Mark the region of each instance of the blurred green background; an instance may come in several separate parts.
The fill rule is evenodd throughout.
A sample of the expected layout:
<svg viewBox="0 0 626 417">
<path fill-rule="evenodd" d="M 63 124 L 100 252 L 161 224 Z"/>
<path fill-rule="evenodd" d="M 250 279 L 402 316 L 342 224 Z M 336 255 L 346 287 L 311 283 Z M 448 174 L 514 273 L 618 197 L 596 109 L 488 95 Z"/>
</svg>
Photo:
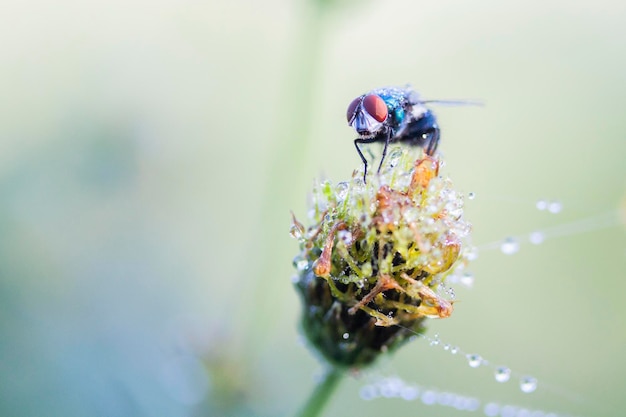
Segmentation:
<svg viewBox="0 0 626 417">
<path fill-rule="evenodd" d="M 477 193 L 465 211 L 473 226 L 476 245 L 609 212 L 610 221 L 592 220 L 594 231 L 550 239 L 538 246 L 523 244 L 519 253 L 508 257 L 495 250 L 483 251 L 471 267 L 477 280 L 472 290 L 458 289 L 454 315 L 448 320 L 430 322 L 430 334 L 540 379 L 537 392 L 523 395 L 514 381 L 498 385 L 487 368 L 471 369 L 459 358 L 417 340 L 358 378 L 345 379 L 326 410 L 329 416 L 425 415 L 454 416 L 468 413 L 396 399 L 361 401 L 358 389 L 377 375 L 400 375 L 405 381 L 498 402 L 579 415 L 608 416 L 623 415 L 626 365 L 623 354 L 626 341 L 626 240 L 616 215 L 626 190 L 626 3 L 614 1 L 377 1 L 321 2 L 319 6 L 284 0 L 254 1 L 72 1 L 4 0 L 0 14 L 0 416 L 292 416 L 311 390 L 321 366 L 298 338 L 299 300 L 290 282 L 297 245 L 289 236 L 290 209 L 304 220 L 308 193 L 315 177 L 345 180 L 360 163 L 344 113 L 351 99 L 372 88 L 410 83 L 428 99 L 483 99 L 486 107 L 438 107 L 447 172 L 461 191 Z M 539 198 L 562 200 L 563 212 L 555 215 L 533 208 Z"/>
</svg>

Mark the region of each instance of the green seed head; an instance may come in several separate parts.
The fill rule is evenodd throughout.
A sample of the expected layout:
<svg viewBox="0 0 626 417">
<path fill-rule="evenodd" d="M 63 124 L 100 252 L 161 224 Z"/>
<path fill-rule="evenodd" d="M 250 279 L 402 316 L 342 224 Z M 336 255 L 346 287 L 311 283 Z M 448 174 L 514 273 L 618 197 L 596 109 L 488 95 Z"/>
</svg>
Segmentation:
<svg viewBox="0 0 626 417">
<path fill-rule="evenodd" d="M 445 288 L 446 277 L 467 260 L 464 254 L 464 243 L 472 227 L 463 218 L 463 196 L 454 190 L 450 180 L 438 175 L 442 160 L 422 155 L 416 156 L 417 151 L 405 146 L 392 148 L 379 174 L 371 175 L 365 185 L 362 179 L 362 171 L 355 171 L 351 181 L 334 185 L 327 181 L 316 185 L 313 192 L 313 206 L 310 212 L 312 225 L 306 229 L 294 216 L 291 234 L 299 241 L 301 252 L 293 261 L 298 273 L 296 286 L 303 300 L 302 327 L 309 342 L 326 360 L 335 366 L 358 368 L 371 364 L 381 352 L 390 351 L 401 345 L 413 334 L 423 332 L 425 318 L 448 318 L 453 310 L 452 303 L 439 293 Z"/>
</svg>

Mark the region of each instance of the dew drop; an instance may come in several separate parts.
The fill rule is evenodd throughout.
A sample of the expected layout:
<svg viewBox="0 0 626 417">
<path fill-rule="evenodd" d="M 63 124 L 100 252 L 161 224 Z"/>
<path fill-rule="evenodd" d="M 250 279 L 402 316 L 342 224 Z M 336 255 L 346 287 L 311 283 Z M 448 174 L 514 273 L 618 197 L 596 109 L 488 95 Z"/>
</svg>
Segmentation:
<svg viewBox="0 0 626 417">
<path fill-rule="evenodd" d="M 459 352 L 459 348 L 455 346 L 450 348 L 450 353 L 454 355 L 458 353 Z"/>
<path fill-rule="evenodd" d="M 402 173 L 401 175 L 397 176 L 395 182 L 395 186 L 399 189 L 406 189 L 410 184 L 412 179 L 412 175 L 409 173 Z"/>
<path fill-rule="evenodd" d="M 468 261 L 472 261 L 478 258 L 478 249 L 475 247 L 471 247 L 465 254 L 465 256 Z"/>
<path fill-rule="evenodd" d="M 469 366 L 473 368 L 477 368 L 481 365 L 483 361 L 481 356 L 476 354 L 468 354 L 467 357 Z"/>
<path fill-rule="evenodd" d="M 511 374 L 511 370 L 509 368 L 505 367 L 498 367 L 495 372 L 495 377 L 496 381 L 502 383 L 507 382 L 510 378 Z"/>
<path fill-rule="evenodd" d="M 460 279 L 460 283 L 468 288 L 470 288 L 473 286 L 475 279 L 473 274 L 469 272 L 465 272 L 461 277 Z"/>
<path fill-rule="evenodd" d="M 297 261 L 296 261 L 295 265 L 297 270 L 300 271 L 304 271 L 308 268 L 309 264 L 309 262 L 305 259 L 301 259 Z"/>
<path fill-rule="evenodd" d="M 490 402 L 485 405 L 484 410 L 484 414 L 488 417 L 497 417 L 500 411 L 500 406 L 496 403 Z"/>
<path fill-rule="evenodd" d="M 419 210 L 412 208 L 408 208 L 402 212 L 405 221 L 409 223 L 415 223 L 419 221 L 420 214 Z"/>
<path fill-rule="evenodd" d="M 528 376 L 526 376 L 521 379 L 520 384 L 520 388 L 522 392 L 526 393 L 530 393 L 536 390 L 537 386 L 537 381 L 534 377 Z"/>
<path fill-rule="evenodd" d="M 475 198 L 475 193 L 473 192 L 469 192 L 468 195 L 468 199 L 470 200 L 474 200 Z"/>
<path fill-rule="evenodd" d="M 295 225 L 292 225 L 289 232 L 291 237 L 300 240 L 303 236 L 302 230 L 297 226 Z"/>
<path fill-rule="evenodd" d="M 549 203 L 547 208 L 550 213 L 556 214 L 561 212 L 563 207 L 561 202 L 557 201 L 553 201 Z"/>
<path fill-rule="evenodd" d="M 545 234 L 540 231 L 536 231 L 529 234 L 529 240 L 532 244 L 537 245 L 542 244 L 545 239 Z"/>
<path fill-rule="evenodd" d="M 519 243 L 516 239 L 512 237 L 507 237 L 502 243 L 500 248 L 502 252 L 503 253 L 509 255 L 515 254 L 515 253 L 519 251 Z"/>
<path fill-rule="evenodd" d="M 443 348 L 445 351 L 449 351 L 451 348 L 452 347 L 448 344 L 445 344 L 443 347 Z"/>
<path fill-rule="evenodd" d="M 363 264 L 361 268 L 361 271 L 364 276 L 371 276 L 373 272 L 373 268 L 370 262 L 367 262 Z"/>
<path fill-rule="evenodd" d="M 349 339 L 350 335 L 350 334 L 346 332 L 346 334 L 345 332 L 342 336 L 344 340 L 345 340 Z"/>
<path fill-rule="evenodd" d="M 414 400 L 418 397 L 419 393 L 419 389 L 417 387 L 411 386 L 406 386 L 401 389 L 400 393 L 400 397 L 406 401 L 410 401 Z"/>
<path fill-rule="evenodd" d="M 336 185 L 335 189 L 336 195 L 338 201 L 344 200 L 346 198 L 349 187 L 349 184 L 346 182 L 340 182 Z"/>
<path fill-rule="evenodd" d="M 548 207 L 548 202 L 545 200 L 538 200 L 536 203 L 536 208 L 541 211 L 546 210 Z"/>
<path fill-rule="evenodd" d="M 504 405 L 501 410 L 500 415 L 502 417 L 515 417 L 518 408 L 512 405 Z"/>
<path fill-rule="evenodd" d="M 338 238 L 346 245 L 350 245 L 352 242 L 353 236 L 351 232 L 346 230 L 342 230 L 337 233 Z"/>
<path fill-rule="evenodd" d="M 477 410 L 480 408 L 481 402 L 476 398 L 466 398 L 464 402 L 464 410 L 466 410 L 472 412 Z"/>
<path fill-rule="evenodd" d="M 382 397 L 389 398 L 393 398 L 399 396 L 400 390 L 404 387 L 404 383 L 401 379 L 393 377 L 385 379 L 379 383 L 379 390 Z"/>
<path fill-rule="evenodd" d="M 430 346 L 436 346 L 440 344 L 440 340 L 438 335 L 437 334 L 431 339 L 430 340 Z"/>
<path fill-rule="evenodd" d="M 427 390 L 422 393 L 421 398 L 422 402 L 426 405 L 432 405 L 436 403 L 437 398 L 437 394 L 435 391 L 431 390 Z"/>
<path fill-rule="evenodd" d="M 377 387 L 376 387 L 372 385 L 365 385 L 360 389 L 359 394 L 362 400 L 371 400 L 377 398 L 379 395 Z"/>
<path fill-rule="evenodd" d="M 389 154 L 388 159 L 390 168 L 394 168 L 398 163 L 403 153 L 401 149 L 400 148 L 396 148 Z"/>
<path fill-rule="evenodd" d="M 455 394 L 447 392 L 439 392 L 437 396 L 437 401 L 439 405 L 446 406 L 451 406 L 453 405 L 455 401 L 457 396 Z"/>
</svg>

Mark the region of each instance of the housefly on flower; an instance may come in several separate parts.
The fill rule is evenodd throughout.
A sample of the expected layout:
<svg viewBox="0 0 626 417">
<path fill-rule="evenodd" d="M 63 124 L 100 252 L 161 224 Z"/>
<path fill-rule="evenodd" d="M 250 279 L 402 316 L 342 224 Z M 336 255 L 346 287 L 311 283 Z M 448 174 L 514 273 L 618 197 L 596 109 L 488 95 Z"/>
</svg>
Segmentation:
<svg viewBox="0 0 626 417">
<path fill-rule="evenodd" d="M 425 106 L 430 103 L 461 104 L 481 104 L 476 102 L 468 101 L 422 100 L 417 92 L 409 86 L 403 87 L 388 87 L 372 90 L 354 99 L 348 107 L 347 114 L 348 124 L 353 127 L 359 136 L 353 141 L 360 157 L 364 164 L 364 182 L 367 174 L 367 161 L 358 145 L 377 142 L 384 143 L 383 153 L 378 168 L 378 173 L 384 161 L 389 143 L 397 142 L 404 143 L 409 145 L 422 147 L 430 157 L 435 153 L 440 139 L 440 130 L 434 113 Z"/>
</svg>

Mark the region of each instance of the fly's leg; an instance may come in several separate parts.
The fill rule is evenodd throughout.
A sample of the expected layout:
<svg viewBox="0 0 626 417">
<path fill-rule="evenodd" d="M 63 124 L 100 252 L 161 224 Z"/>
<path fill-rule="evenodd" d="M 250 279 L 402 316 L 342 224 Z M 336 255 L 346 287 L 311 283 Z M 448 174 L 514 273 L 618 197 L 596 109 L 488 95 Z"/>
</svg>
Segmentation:
<svg viewBox="0 0 626 417">
<path fill-rule="evenodd" d="M 428 131 L 423 135 L 428 138 L 426 149 L 426 155 L 433 156 L 438 146 L 439 141 L 440 137 L 440 131 L 438 127 L 434 127 Z"/>
<path fill-rule="evenodd" d="M 389 130 L 386 136 L 385 142 L 383 150 L 381 159 L 379 165 L 377 173 L 380 173 L 380 171 L 382 167 L 382 165 L 386 156 L 388 145 L 390 141 L 391 135 L 391 130 Z"/>
<path fill-rule="evenodd" d="M 364 183 L 366 183 L 366 179 L 367 171 L 368 164 L 366 159 L 360 149 L 358 145 L 361 144 L 365 144 L 372 143 L 378 141 L 378 140 L 377 136 L 373 138 L 358 138 L 354 140 L 354 143 L 358 153 L 361 159 L 364 164 L 364 174 L 363 179 Z"/>
</svg>

